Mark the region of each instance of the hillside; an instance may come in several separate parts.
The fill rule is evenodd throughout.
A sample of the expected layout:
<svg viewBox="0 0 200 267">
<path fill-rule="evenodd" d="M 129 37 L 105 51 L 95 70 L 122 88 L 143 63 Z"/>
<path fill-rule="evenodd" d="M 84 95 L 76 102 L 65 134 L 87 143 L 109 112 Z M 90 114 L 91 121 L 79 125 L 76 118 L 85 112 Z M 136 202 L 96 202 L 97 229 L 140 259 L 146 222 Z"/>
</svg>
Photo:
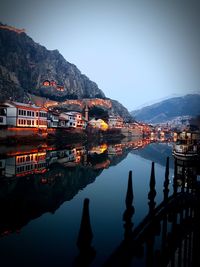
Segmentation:
<svg viewBox="0 0 200 267">
<path fill-rule="evenodd" d="M 43 96 L 46 96 L 54 100 L 63 100 L 67 98 L 99 97 L 104 98 L 105 96 L 103 92 L 99 89 L 97 85 L 79 71 L 76 66 L 66 61 L 62 55 L 56 50 L 51 51 L 36 43 L 28 36 L 23 32 L 17 32 L 14 30 L 0 27 L 0 34 L 0 96 L 4 98 L 12 97 L 17 99 L 22 98 L 23 94 L 28 92 Z M 61 90 L 57 90 L 57 86 L 42 86 L 45 80 L 54 81 L 55 84 L 60 86 Z"/>
<path fill-rule="evenodd" d="M 152 105 L 131 112 L 131 114 L 136 120 L 151 123 L 160 123 L 172 120 L 180 116 L 180 117 L 187 116 L 194 117 L 200 114 L 200 95 L 198 94 L 189 94 L 182 97 L 176 97 L 168 99 Z"/>
<path fill-rule="evenodd" d="M 34 42 L 24 31 L 0 23 L 0 102 L 9 99 L 25 102 L 29 101 L 29 95 L 34 95 L 61 102 L 70 99 L 96 98 L 105 99 L 105 95 L 102 90 L 98 88 L 97 84 L 81 73 L 79 69 L 74 65 L 65 60 L 58 50 L 51 51 L 47 49 L 39 44 Z M 126 108 L 119 104 L 119 108 L 115 107 L 112 111 L 117 114 L 130 119 L 131 117 Z M 117 113 L 120 109 L 121 113 Z"/>
</svg>

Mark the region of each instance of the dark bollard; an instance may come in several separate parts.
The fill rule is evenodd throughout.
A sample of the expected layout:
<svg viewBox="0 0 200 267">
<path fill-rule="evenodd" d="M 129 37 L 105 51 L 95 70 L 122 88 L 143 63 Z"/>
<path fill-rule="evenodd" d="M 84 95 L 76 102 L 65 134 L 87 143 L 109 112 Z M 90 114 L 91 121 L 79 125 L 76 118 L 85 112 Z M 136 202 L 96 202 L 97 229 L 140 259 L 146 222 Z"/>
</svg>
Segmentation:
<svg viewBox="0 0 200 267">
<path fill-rule="evenodd" d="M 74 266 L 89 266 L 95 257 L 96 253 L 94 249 L 91 245 L 92 239 L 93 239 L 93 235 L 90 222 L 89 207 L 89 199 L 86 198 L 84 201 L 83 208 L 81 223 L 78 237 L 77 241 L 77 245 L 79 249 L 80 253 L 78 257 L 76 258 Z"/>
</svg>

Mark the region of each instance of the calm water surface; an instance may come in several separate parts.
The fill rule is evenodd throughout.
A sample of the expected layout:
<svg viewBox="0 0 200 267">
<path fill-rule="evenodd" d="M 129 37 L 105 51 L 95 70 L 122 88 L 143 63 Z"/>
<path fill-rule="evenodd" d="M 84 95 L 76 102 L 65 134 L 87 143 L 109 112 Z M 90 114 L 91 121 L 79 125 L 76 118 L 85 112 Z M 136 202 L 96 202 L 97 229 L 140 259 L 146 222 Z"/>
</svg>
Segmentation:
<svg viewBox="0 0 200 267">
<path fill-rule="evenodd" d="M 173 171 L 173 159 L 171 155 L 172 144 L 154 143 L 149 144 L 145 141 L 140 140 L 116 145 L 102 144 L 104 145 L 89 146 L 81 144 L 59 148 L 42 145 L 36 149 L 31 147 L 1 148 L 0 169 L 1 178 L 0 183 L 0 205 L 1 209 L 0 232 L 0 266 L 73 266 L 79 254 L 79 250 L 77 246 L 77 240 L 82 216 L 83 202 L 85 198 L 89 198 L 89 208 L 90 220 L 93 236 L 91 244 L 95 251 L 90 266 L 101 266 L 121 242 L 124 236 L 124 229 L 123 214 L 126 208 L 125 203 L 129 170 L 133 171 L 133 188 L 134 198 L 133 203 L 135 210 L 132 219 L 133 227 L 137 226 L 148 212 L 148 203 L 149 181 L 152 161 L 155 161 L 156 189 L 156 195 L 155 200 L 157 204 L 163 200 L 163 185 L 165 174 L 165 167 L 166 157 L 170 155 L 170 177 L 172 181 Z"/>
</svg>

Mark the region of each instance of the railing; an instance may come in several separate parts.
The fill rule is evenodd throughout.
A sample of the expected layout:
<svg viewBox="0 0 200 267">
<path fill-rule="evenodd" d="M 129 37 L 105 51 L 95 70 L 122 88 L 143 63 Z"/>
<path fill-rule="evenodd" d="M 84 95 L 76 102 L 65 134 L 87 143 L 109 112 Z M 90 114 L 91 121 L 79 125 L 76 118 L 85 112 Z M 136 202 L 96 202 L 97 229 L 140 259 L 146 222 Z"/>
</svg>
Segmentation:
<svg viewBox="0 0 200 267">
<path fill-rule="evenodd" d="M 135 211 L 133 203 L 134 199 L 132 184 L 132 171 L 129 172 L 127 192 L 125 201 L 126 205 L 126 209 L 123 214 L 124 228 L 124 239 L 106 261 L 103 266 L 124 266 L 150 266 L 154 267 L 175 266 L 183 266 L 187 267 L 194 266 L 200 266 L 200 261 L 198 256 L 200 245 L 200 231 L 199 227 L 200 219 L 200 211 L 198 204 L 200 199 L 199 194 L 199 187 L 197 181 L 193 179 L 189 181 L 189 177 L 183 176 L 181 186 L 178 186 L 177 173 L 177 160 L 175 160 L 173 187 L 173 192 L 169 197 L 169 159 L 167 157 L 163 193 L 163 200 L 160 204 L 156 206 L 155 198 L 156 194 L 155 185 L 156 184 L 154 166 L 154 162 L 152 162 L 151 174 L 150 178 L 148 198 L 149 212 L 140 224 L 135 229 L 132 220 Z M 77 243 L 80 253 L 75 262 L 75 266 L 89 266 L 92 262 L 96 253 L 91 244 L 93 237 L 89 214 L 89 199 L 84 200 L 82 219 Z M 155 243 L 156 237 L 159 237 L 159 242 Z"/>
</svg>

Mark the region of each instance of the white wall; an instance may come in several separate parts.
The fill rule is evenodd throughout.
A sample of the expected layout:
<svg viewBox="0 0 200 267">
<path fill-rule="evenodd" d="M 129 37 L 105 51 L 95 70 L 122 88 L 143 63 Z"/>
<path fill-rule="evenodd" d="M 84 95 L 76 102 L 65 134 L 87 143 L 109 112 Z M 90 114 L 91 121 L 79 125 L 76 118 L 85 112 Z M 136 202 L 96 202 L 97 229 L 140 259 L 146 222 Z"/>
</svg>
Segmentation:
<svg viewBox="0 0 200 267">
<path fill-rule="evenodd" d="M 16 122 L 17 108 L 15 107 L 7 107 L 7 125 L 10 126 L 8 125 L 16 126 Z"/>
</svg>

